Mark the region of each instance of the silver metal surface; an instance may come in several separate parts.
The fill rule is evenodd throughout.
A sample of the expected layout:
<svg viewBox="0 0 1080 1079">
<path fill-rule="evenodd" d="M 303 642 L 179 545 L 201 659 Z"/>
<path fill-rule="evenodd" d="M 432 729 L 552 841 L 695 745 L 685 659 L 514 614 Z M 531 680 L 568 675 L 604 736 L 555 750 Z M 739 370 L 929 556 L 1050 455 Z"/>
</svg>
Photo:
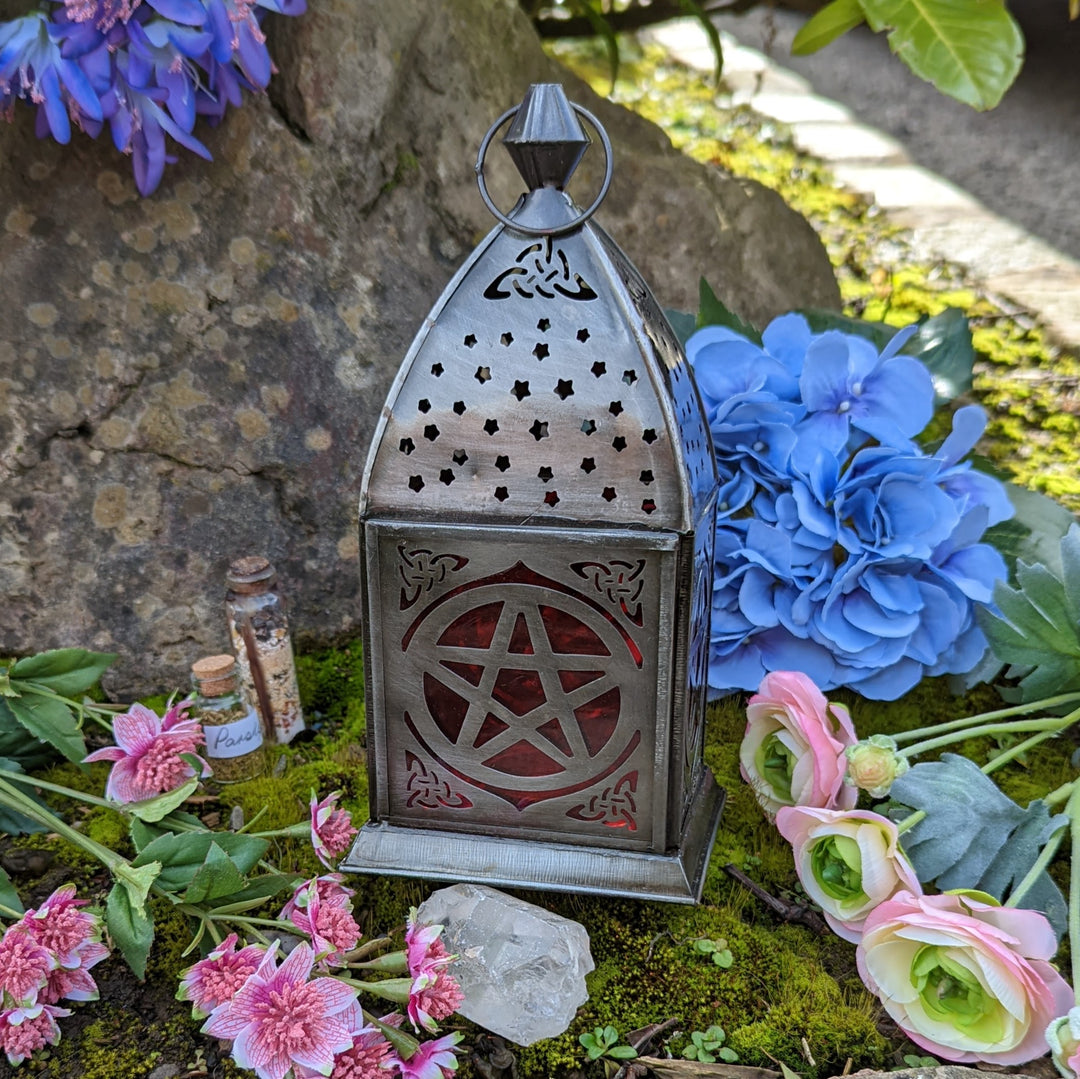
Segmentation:
<svg viewBox="0 0 1080 1079">
<path fill-rule="evenodd" d="M 482 243 L 451 282 L 420 330 L 394 382 L 369 454 L 360 505 L 371 814 L 343 869 L 695 901 L 723 800 L 702 760 L 716 472 L 704 414 L 684 352 L 646 285 L 615 243 L 560 190 L 588 143 L 560 87 L 540 86 L 519 107 L 507 142 L 533 190 Z"/>
</svg>

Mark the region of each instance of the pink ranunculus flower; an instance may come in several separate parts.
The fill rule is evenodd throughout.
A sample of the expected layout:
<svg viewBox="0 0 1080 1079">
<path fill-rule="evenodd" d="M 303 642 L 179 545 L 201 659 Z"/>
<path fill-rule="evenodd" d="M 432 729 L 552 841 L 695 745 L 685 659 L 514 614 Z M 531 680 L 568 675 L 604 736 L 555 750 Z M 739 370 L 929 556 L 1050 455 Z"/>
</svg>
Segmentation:
<svg viewBox="0 0 1080 1079">
<path fill-rule="evenodd" d="M 60 1042 L 61 1033 L 56 1019 L 72 1014 L 69 1010 L 46 1004 L 38 1003 L 24 1008 L 10 1008 L 0 1011 L 0 1049 L 5 1053 L 10 1064 L 16 1067 L 38 1050 Z"/>
<path fill-rule="evenodd" d="M 760 804 L 771 817 L 784 805 L 847 809 L 854 807 L 859 792 L 843 782 L 846 768 L 845 749 L 858 741 L 846 706 L 830 703 L 806 675 L 789 670 L 768 673 L 747 705 L 747 725 L 740 748 L 740 772 L 751 786 Z"/>
<path fill-rule="evenodd" d="M 934 1055 L 960 1063 L 984 1062 L 1008 1066 L 1022 1064 L 1046 1052 L 1045 1030 L 1051 1021 L 1074 1005 L 1073 991 L 1049 962 L 1058 946 L 1046 916 L 1035 911 L 996 906 L 959 893 L 930 896 L 901 892 L 868 914 L 855 956 L 861 978 L 911 1040 Z"/>
<path fill-rule="evenodd" d="M 255 1071 L 259 1079 L 283 1079 L 294 1066 L 301 1065 L 323 1075 L 330 1075 L 335 1055 L 352 1046 L 356 991 L 332 977 L 311 977 L 315 954 L 309 944 L 299 943 L 277 967 L 278 941 L 274 942 L 266 952 L 260 965 L 228 1003 L 214 1009 L 201 1031 L 213 1037 L 233 1040 L 232 1055 L 238 1066 Z"/>
<path fill-rule="evenodd" d="M 806 892 L 821 908 L 827 922 L 838 935 L 851 942 L 859 941 L 866 917 L 878 905 L 904 889 L 918 895 L 922 890 L 914 870 L 900 849 L 896 824 L 875 813 L 856 810 L 834 810 L 797 806 L 780 808 L 776 816 L 777 830 L 792 844 L 796 870 Z"/>
<path fill-rule="evenodd" d="M 34 1005 L 39 991 L 45 986 L 49 973 L 58 966 L 55 956 L 33 939 L 20 922 L 9 926 L 0 939 L 0 1007 L 20 1009 Z"/>
<path fill-rule="evenodd" d="M 349 849 L 352 839 L 357 833 L 357 829 L 353 827 L 349 813 L 342 809 L 337 808 L 336 804 L 342 792 L 333 792 L 320 802 L 313 790 L 310 803 L 312 844 L 319 859 L 328 868 L 333 868 L 334 860 Z"/>
<path fill-rule="evenodd" d="M 463 1037 L 462 1032 L 456 1032 L 435 1040 L 422 1042 L 412 1056 L 407 1059 L 397 1058 L 396 1062 L 402 1079 L 448 1079 L 457 1068 L 457 1059 L 454 1052 L 454 1047 Z"/>
<path fill-rule="evenodd" d="M 250 976 L 257 970 L 265 955 L 265 949 L 256 945 L 247 945 L 238 949 L 238 936 L 233 932 L 205 957 L 182 973 L 176 999 L 192 1002 L 192 1018 L 203 1019 L 216 1009 L 229 1002 Z"/>
<path fill-rule="evenodd" d="M 86 762 L 107 760 L 115 762 L 106 785 L 106 797 L 121 803 L 140 802 L 174 790 L 195 776 L 205 777 L 211 774 L 209 765 L 195 752 L 205 741 L 201 726 L 197 721 L 186 718 L 187 701 L 170 708 L 162 719 L 141 704 L 134 704 L 129 713 L 117 715 L 113 721 L 113 732 L 118 744 L 97 750 L 84 758 Z M 202 766 L 198 773 L 180 754 L 195 755 Z"/>
<path fill-rule="evenodd" d="M 1071 1007 L 1067 1014 L 1056 1018 L 1049 1024 L 1045 1033 L 1046 1041 L 1050 1049 L 1053 1062 L 1064 1079 L 1076 1079 L 1080 1074 L 1080 1006 Z"/>
</svg>

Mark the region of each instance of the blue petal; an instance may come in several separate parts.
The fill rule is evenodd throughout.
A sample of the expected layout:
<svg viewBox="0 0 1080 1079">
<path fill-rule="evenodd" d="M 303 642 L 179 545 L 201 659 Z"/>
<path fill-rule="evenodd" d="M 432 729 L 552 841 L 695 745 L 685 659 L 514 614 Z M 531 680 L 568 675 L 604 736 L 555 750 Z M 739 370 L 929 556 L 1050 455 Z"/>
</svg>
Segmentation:
<svg viewBox="0 0 1080 1079">
<path fill-rule="evenodd" d="M 181 24 L 196 26 L 202 26 L 207 21 L 207 10 L 199 0 L 147 0 L 148 5 L 165 18 Z"/>
<path fill-rule="evenodd" d="M 38 73 L 39 87 L 44 99 L 42 104 L 48 120 L 48 125 L 55 140 L 61 144 L 66 144 L 70 141 L 71 133 L 70 122 L 67 109 L 63 100 L 59 80 L 55 68 L 51 66 Z"/>
<path fill-rule="evenodd" d="M 254 35 L 250 21 L 246 21 L 238 24 L 237 31 L 239 42 L 239 63 L 246 76 L 260 89 L 265 88 L 270 79 L 272 67 L 268 51 L 264 43 Z"/>
<path fill-rule="evenodd" d="M 92 119 L 99 120 L 103 119 L 100 101 L 85 73 L 79 65 L 71 61 L 60 59 L 59 64 L 59 71 L 62 82 L 83 113 Z"/>
<path fill-rule="evenodd" d="M 797 378 L 801 373 L 806 352 L 811 340 L 811 332 L 810 327 L 804 316 L 796 313 L 789 313 L 772 320 L 762 334 L 762 341 L 766 351 L 772 356 L 781 361 L 790 373 Z"/>
<path fill-rule="evenodd" d="M 209 17 L 209 27 L 213 35 L 213 43 L 211 47 L 211 54 L 219 63 L 224 64 L 230 60 L 232 55 L 232 49 L 233 27 L 223 0 L 208 0 L 207 10 Z"/>
</svg>

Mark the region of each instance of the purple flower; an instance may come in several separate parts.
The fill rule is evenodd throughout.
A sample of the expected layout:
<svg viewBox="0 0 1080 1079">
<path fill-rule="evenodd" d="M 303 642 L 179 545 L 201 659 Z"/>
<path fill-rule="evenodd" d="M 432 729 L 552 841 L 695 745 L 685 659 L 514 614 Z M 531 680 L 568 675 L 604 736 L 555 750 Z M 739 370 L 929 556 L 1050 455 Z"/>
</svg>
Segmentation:
<svg viewBox="0 0 1080 1079">
<path fill-rule="evenodd" d="M 315 952 L 305 943 L 298 944 L 278 967 L 276 940 L 266 953 L 258 969 L 249 976 L 230 1002 L 216 1009 L 201 1029 L 210 1036 L 233 1040 L 232 1055 L 239 1067 L 255 1071 L 259 1079 L 283 1079 L 296 1064 L 329 1076 L 336 1055 L 352 1046 L 356 1007 L 356 991 L 331 977 L 311 978 Z"/>
<path fill-rule="evenodd" d="M 66 101 L 71 100 L 91 119 L 102 120 L 102 108 L 89 80 L 77 63 L 64 57 L 59 46 L 50 37 L 47 18 L 41 11 L 33 13 L 0 25 L 0 107 L 18 97 L 38 105 L 37 133 L 40 137 L 51 133 L 58 143 L 65 144 L 70 141 L 71 130 Z"/>
</svg>

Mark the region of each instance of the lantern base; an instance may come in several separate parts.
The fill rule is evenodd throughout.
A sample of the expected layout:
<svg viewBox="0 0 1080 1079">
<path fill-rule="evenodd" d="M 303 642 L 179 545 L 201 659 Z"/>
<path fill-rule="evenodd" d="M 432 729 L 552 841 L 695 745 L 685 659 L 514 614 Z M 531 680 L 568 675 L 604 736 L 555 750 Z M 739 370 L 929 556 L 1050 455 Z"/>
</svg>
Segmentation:
<svg viewBox="0 0 1080 1079">
<path fill-rule="evenodd" d="M 348 856 L 339 864 L 338 870 L 510 887 L 599 894 L 691 904 L 700 899 L 705 873 L 726 795 L 706 768 L 689 814 L 689 822 L 680 848 L 670 853 L 660 854 L 414 828 L 373 821 L 364 824 Z"/>
</svg>

